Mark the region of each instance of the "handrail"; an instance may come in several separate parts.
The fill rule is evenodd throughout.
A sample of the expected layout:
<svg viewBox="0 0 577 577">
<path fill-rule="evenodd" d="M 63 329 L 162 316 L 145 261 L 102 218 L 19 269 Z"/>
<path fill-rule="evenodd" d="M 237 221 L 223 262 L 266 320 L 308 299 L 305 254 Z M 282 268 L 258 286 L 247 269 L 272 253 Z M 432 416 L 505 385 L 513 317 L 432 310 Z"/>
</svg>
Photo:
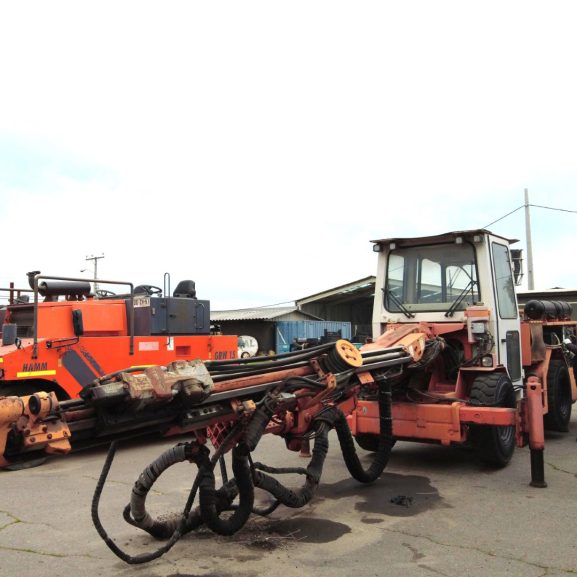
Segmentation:
<svg viewBox="0 0 577 577">
<path fill-rule="evenodd" d="M 10 305 L 16 304 L 14 302 L 14 293 L 16 293 L 16 298 L 20 297 L 22 293 L 28 292 L 32 294 L 33 290 L 29 289 L 14 288 L 14 283 L 10 283 L 10 287 L 0 287 L 0 292 L 9 292 L 8 303 Z"/>
</svg>

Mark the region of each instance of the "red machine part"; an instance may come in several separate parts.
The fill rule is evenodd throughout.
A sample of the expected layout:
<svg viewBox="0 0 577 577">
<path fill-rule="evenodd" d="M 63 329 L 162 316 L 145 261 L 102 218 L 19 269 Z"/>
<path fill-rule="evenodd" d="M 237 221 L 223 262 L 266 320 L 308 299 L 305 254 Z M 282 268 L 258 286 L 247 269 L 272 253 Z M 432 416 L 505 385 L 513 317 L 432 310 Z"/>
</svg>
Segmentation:
<svg viewBox="0 0 577 577">
<path fill-rule="evenodd" d="M 71 449 L 70 441 L 71 433 L 66 421 L 48 418 L 58 411 L 58 401 L 54 393 L 41 392 L 27 397 L 0 397 L 0 447 L 6 447 L 9 435 L 20 433 L 19 438 L 22 444 L 21 451 L 25 452 L 31 449 L 37 451 L 41 448 L 46 455 L 67 454 Z M 6 460 L 2 451 L 0 457 L 0 468 L 10 466 L 10 461 Z"/>
<path fill-rule="evenodd" d="M 448 404 L 423 404 L 394 402 L 393 407 L 393 436 L 398 439 L 429 440 L 433 439 L 448 447 L 452 443 L 460 443 L 467 439 L 465 425 L 471 424 L 495 426 L 508 426 L 517 425 L 517 409 L 490 407 L 476 407 L 468 406 L 462 402 L 455 402 Z M 376 435 L 379 429 L 379 414 L 376 402 L 359 400 L 355 411 L 348 418 L 350 427 L 353 435 L 367 434 Z"/>
</svg>

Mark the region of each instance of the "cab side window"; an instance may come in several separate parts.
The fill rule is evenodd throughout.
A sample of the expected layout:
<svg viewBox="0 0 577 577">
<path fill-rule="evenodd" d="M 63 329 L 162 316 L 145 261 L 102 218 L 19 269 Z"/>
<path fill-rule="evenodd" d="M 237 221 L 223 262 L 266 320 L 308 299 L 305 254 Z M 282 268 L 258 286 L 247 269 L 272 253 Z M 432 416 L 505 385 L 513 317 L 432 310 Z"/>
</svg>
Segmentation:
<svg viewBox="0 0 577 577">
<path fill-rule="evenodd" d="M 513 319 L 517 318 L 517 308 L 514 288 L 514 284 L 511 271 L 509 250 L 507 246 L 496 243 L 492 243 L 494 266 L 495 282 L 500 318 L 505 319 Z"/>
</svg>

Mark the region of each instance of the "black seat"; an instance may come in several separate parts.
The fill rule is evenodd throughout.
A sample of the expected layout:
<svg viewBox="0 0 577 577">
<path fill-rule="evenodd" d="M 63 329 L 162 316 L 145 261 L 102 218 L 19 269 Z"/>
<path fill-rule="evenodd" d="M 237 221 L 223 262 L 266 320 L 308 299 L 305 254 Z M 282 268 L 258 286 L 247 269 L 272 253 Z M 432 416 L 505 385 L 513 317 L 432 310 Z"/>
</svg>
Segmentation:
<svg viewBox="0 0 577 577">
<path fill-rule="evenodd" d="M 184 298 L 188 298 L 197 299 L 196 295 L 195 282 L 191 280 L 186 280 L 179 282 L 173 293 L 173 297 Z"/>
</svg>

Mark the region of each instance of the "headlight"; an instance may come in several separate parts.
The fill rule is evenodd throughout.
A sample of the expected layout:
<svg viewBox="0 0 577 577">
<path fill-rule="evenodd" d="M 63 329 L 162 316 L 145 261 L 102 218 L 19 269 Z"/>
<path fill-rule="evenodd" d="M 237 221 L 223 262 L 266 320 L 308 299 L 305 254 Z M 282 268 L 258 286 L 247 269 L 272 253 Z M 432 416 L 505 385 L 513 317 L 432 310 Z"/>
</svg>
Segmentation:
<svg viewBox="0 0 577 577">
<path fill-rule="evenodd" d="M 484 367 L 492 367 L 493 365 L 493 356 L 491 355 L 486 355 L 481 358 L 481 365 Z"/>
</svg>

